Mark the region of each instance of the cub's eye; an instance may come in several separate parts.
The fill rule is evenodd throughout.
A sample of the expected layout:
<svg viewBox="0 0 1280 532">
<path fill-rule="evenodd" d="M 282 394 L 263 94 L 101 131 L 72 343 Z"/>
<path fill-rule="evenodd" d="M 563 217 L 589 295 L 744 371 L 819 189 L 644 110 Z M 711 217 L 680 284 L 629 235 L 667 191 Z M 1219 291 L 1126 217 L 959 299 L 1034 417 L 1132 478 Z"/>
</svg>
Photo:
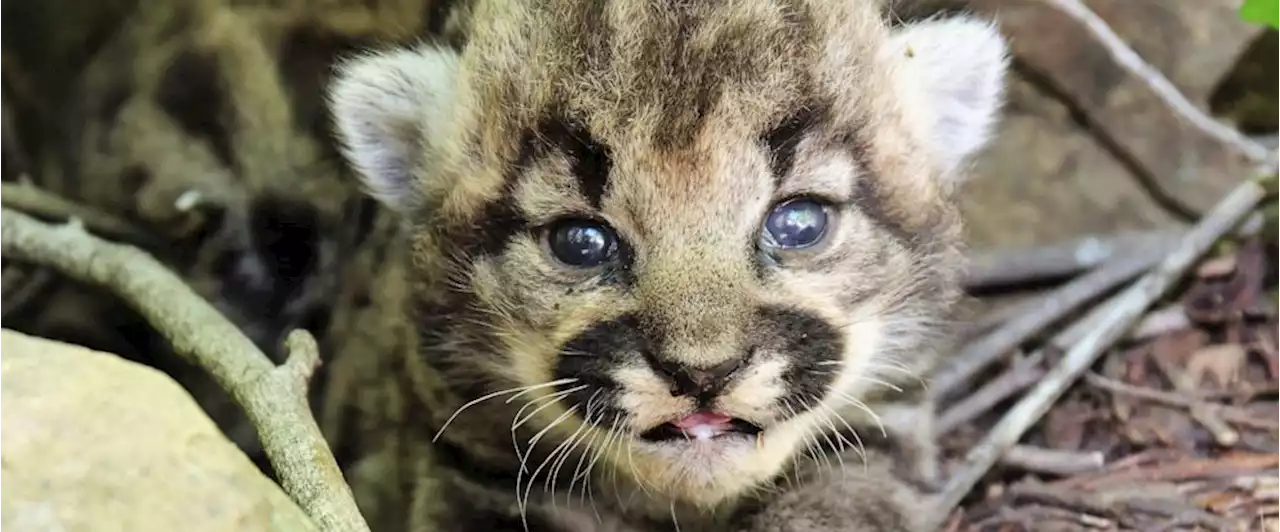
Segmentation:
<svg viewBox="0 0 1280 532">
<path fill-rule="evenodd" d="M 767 246 L 784 249 L 797 249 L 809 247 L 817 243 L 825 236 L 828 220 L 828 210 L 827 205 L 811 198 L 797 198 L 777 204 L 764 222 L 764 240 Z"/>
<path fill-rule="evenodd" d="M 617 252 L 618 245 L 616 235 L 607 225 L 589 220 L 571 219 L 558 222 L 551 227 L 548 236 L 548 247 L 556 259 L 571 267 L 588 268 L 598 266 L 613 259 Z"/>
</svg>

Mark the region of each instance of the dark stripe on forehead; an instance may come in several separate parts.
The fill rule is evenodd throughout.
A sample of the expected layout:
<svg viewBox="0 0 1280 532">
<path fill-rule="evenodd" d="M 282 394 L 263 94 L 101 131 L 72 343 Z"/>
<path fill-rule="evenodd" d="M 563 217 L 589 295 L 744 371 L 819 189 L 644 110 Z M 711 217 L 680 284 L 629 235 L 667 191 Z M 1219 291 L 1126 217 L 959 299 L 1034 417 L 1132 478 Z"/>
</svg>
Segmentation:
<svg viewBox="0 0 1280 532">
<path fill-rule="evenodd" d="M 762 140 L 769 150 L 771 168 L 776 184 L 780 184 L 788 175 L 794 166 L 797 148 L 804 136 L 822 126 L 826 121 L 828 107 L 824 104 L 811 104 L 803 107 L 785 118 L 777 125 L 762 136 Z"/>
<path fill-rule="evenodd" d="M 643 22 L 645 35 L 634 43 L 636 52 L 627 66 L 634 80 L 628 90 L 647 110 L 657 110 L 658 118 L 651 133 L 655 147 L 660 150 L 680 150 L 694 142 L 717 106 L 731 104 L 722 100 L 725 96 L 740 91 L 776 91 L 778 98 L 790 99 L 793 92 L 801 92 L 807 83 L 807 52 L 816 38 L 808 11 L 802 6 L 782 6 L 779 13 L 768 16 L 749 17 L 727 14 L 738 7 L 712 2 L 649 3 L 651 11 Z M 781 72 L 779 64 L 788 65 Z"/>
<path fill-rule="evenodd" d="M 578 190 L 589 204 L 598 209 L 608 186 L 608 177 L 613 167 L 609 147 L 595 140 L 580 121 L 566 118 L 560 112 L 552 112 L 523 136 L 518 154 L 507 170 L 499 196 L 486 203 L 472 224 L 457 228 L 454 235 L 464 255 L 469 257 L 492 256 L 501 253 L 514 235 L 530 230 L 530 223 L 526 215 L 520 210 L 516 193 L 521 178 L 526 170 L 537 160 L 558 153 L 568 159 L 571 176 L 578 182 Z"/>
<path fill-rule="evenodd" d="M 214 156 L 223 164 L 233 169 L 238 168 L 231 139 L 237 120 L 218 57 L 214 52 L 205 50 L 184 49 L 172 61 L 162 75 L 156 90 L 156 98 L 159 105 L 188 135 L 206 139 Z"/>
<path fill-rule="evenodd" d="M 557 114 L 546 119 L 539 125 L 537 134 L 543 149 L 560 151 L 570 162 L 570 173 L 577 182 L 579 192 L 593 208 L 599 209 L 608 184 L 609 175 L 612 169 L 611 151 L 608 146 L 596 140 L 579 121 L 567 119 Z"/>
</svg>

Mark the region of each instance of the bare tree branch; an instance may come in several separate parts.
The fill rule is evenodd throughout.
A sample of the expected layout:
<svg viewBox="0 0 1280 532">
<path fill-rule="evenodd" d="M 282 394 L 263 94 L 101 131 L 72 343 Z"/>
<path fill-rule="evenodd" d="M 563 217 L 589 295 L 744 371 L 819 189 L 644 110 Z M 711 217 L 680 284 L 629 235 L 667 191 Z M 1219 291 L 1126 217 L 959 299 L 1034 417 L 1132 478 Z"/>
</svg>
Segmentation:
<svg viewBox="0 0 1280 532">
<path fill-rule="evenodd" d="M 1141 80 L 1172 110 L 1188 123 L 1221 142 L 1238 150 L 1261 168 L 1271 162 L 1271 150 L 1256 143 L 1234 128 L 1217 121 L 1194 105 L 1157 69 L 1148 63 L 1116 34 L 1105 21 L 1090 9 L 1080 0 L 1039 0 L 1044 3 L 1077 20 L 1099 43 L 1119 66 Z"/>
<path fill-rule="evenodd" d="M 357 508 L 349 488 L 312 415 L 306 396 L 306 380 L 319 362 L 314 340 L 304 331 L 295 331 L 288 340 L 289 359 L 283 366 L 277 367 L 236 327 L 153 257 L 134 247 L 105 241 L 85 232 L 80 224 L 49 225 L 5 208 L 0 215 L 3 253 L 26 261 L 50 267 L 76 280 L 106 287 L 139 312 L 161 334 L 169 340 L 176 352 L 204 368 L 242 406 L 258 433 L 264 449 L 283 488 L 324 531 L 365 531 L 370 530 Z"/>
<path fill-rule="evenodd" d="M 969 291 L 1072 276 L 1099 266 L 1118 256 L 1132 254 L 1140 250 L 1152 248 L 1163 250 L 1171 249 L 1187 231 L 1183 227 L 1145 231 L 1130 231 L 1112 235 L 1090 235 L 1047 245 L 1023 248 L 991 250 L 975 254 L 967 259 L 965 286 Z"/>
<path fill-rule="evenodd" d="M 1001 464 L 1005 466 L 1030 471 L 1060 476 L 1067 476 L 1081 473 L 1099 471 L 1105 464 L 1105 457 L 1101 451 L 1075 451 L 1052 449 L 1023 445 L 1014 445 L 1007 450 L 1001 459 Z"/>
<path fill-rule="evenodd" d="M 68 221 L 73 218 L 79 219 L 91 232 L 110 238 L 123 240 L 137 245 L 148 246 L 156 244 L 159 240 L 153 235 L 131 223 L 117 217 L 49 193 L 29 183 L 0 183 L 0 206 L 42 218 Z"/>
<path fill-rule="evenodd" d="M 1124 282 L 1134 278 L 1157 263 L 1174 247 L 1172 242 L 1163 246 L 1155 245 L 1126 256 L 1115 258 L 1107 264 L 1053 291 L 1039 301 L 1039 308 L 1014 317 L 986 336 L 968 344 L 933 376 L 930 390 L 936 398 L 942 398 L 969 382 L 977 374 L 1053 323 Z"/>
</svg>

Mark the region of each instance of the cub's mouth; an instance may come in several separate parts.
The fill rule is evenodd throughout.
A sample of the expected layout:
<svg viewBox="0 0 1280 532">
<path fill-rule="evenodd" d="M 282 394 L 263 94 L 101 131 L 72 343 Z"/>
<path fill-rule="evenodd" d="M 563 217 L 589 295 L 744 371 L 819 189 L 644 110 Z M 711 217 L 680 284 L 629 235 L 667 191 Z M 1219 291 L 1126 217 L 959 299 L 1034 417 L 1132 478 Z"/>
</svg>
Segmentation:
<svg viewBox="0 0 1280 532">
<path fill-rule="evenodd" d="M 657 426 L 641 434 L 641 439 L 654 442 L 660 442 L 676 440 L 699 440 L 703 441 L 737 437 L 744 438 L 757 436 L 764 429 L 743 419 L 733 417 L 721 412 L 706 410 L 699 410 L 686 416 Z"/>
</svg>

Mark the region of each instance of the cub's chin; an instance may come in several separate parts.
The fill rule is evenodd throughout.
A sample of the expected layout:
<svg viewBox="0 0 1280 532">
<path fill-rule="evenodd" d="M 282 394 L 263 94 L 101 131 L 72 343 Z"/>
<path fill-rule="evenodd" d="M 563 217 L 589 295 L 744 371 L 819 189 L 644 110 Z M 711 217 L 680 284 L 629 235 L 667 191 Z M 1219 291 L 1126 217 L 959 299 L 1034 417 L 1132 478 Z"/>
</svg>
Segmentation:
<svg viewBox="0 0 1280 532">
<path fill-rule="evenodd" d="M 656 426 L 639 434 L 633 446 L 632 456 L 620 456 L 622 470 L 632 474 L 646 491 L 663 493 L 675 499 L 701 506 L 711 507 L 739 496 L 772 480 L 782 473 L 797 440 L 797 429 L 787 422 L 772 426 L 768 430 L 748 420 L 717 411 L 701 410 Z"/>
</svg>

